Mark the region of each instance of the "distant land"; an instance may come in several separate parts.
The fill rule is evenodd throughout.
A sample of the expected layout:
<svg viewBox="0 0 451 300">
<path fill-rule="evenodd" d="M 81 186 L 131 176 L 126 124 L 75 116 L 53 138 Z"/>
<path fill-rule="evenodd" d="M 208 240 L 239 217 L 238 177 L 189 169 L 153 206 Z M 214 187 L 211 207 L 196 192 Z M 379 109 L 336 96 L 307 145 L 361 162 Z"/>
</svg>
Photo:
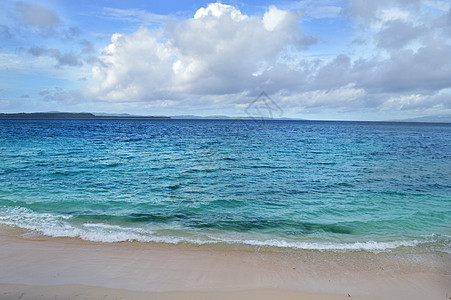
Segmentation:
<svg viewBox="0 0 451 300">
<path fill-rule="evenodd" d="M 0 113 L 0 119 L 215 119 L 219 120 L 234 119 L 245 119 L 243 120 L 262 119 L 269 120 L 274 118 L 246 117 L 232 117 L 220 115 L 210 116 L 181 115 L 175 116 L 152 116 L 134 115 L 125 113 L 121 114 L 95 113 L 77 113 L 61 112 L 53 111 L 51 112 L 21 113 Z M 277 118 L 279 120 L 303 120 L 301 119 Z"/>
<path fill-rule="evenodd" d="M 400 120 L 394 120 L 392 121 L 405 122 L 428 122 L 447 123 L 451 123 L 451 115 L 442 115 L 436 116 L 438 115 L 434 116 L 427 116 L 412 118 Z"/>
<path fill-rule="evenodd" d="M 304 120 L 306 119 L 296 118 L 280 118 L 260 117 L 249 117 L 251 116 L 245 117 L 233 117 L 221 115 L 206 116 L 186 115 L 178 115 L 176 116 L 170 116 L 171 119 L 194 119 L 215 120 L 234 120 L 238 119 L 243 120 L 291 120 Z"/>
<path fill-rule="evenodd" d="M 209 120 L 232 120 L 236 119 L 247 120 L 253 120 L 257 119 L 262 120 L 301 120 L 308 121 L 307 119 L 295 118 L 279 118 L 257 117 L 233 117 L 221 115 L 205 116 L 187 115 L 165 116 L 152 116 L 136 115 L 124 113 L 120 114 L 100 113 L 75 113 L 65 112 L 52 111 L 48 112 L 20 113 L 0 113 L 0 119 L 190 119 L 194 120 L 198 119 Z M 451 123 L 451 115 L 441 115 L 439 116 L 426 116 L 414 118 L 383 121 L 379 122 L 409 122 L 440 123 Z"/>
<path fill-rule="evenodd" d="M 35 113 L 0 113 L 0 118 L 7 119 L 106 119 L 104 118 L 113 119 L 131 119 L 129 118 L 138 119 L 170 119 L 170 117 L 164 116 L 136 116 L 125 114 L 110 114 L 112 115 L 104 114 L 82 113 L 53 112 L 39 112 Z"/>
</svg>

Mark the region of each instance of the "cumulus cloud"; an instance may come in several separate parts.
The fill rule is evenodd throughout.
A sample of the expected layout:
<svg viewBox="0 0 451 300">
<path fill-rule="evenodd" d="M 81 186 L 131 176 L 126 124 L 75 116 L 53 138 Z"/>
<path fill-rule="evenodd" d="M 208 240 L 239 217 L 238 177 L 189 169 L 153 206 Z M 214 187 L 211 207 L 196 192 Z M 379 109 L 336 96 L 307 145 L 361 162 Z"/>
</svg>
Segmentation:
<svg viewBox="0 0 451 300">
<path fill-rule="evenodd" d="M 241 109 L 262 91 L 266 91 L 284 107 L 293 111 L 331 109 L 346 111 L 365 109 L 389 110 L 394 108 L 405 110 L 450 108 L 451 70 L 451 43 L 449 27 L 449 11 L 430 13 L 420 1 L 390 0 L 371 1 L 352 0 L 344 11 L 344 15 L 359 23 L 356 31 L 368 37 L 368 44 L 359 45 L 362 55 L 354 53 L 339 53 L 332 58 L 310 58 L 302 56 L 302 51 L 315 43 L 316 39 L 303 33 L 301 25 L 302 15 L 299 11 L 283 10 L 271 5 L 262 16 L 248 16 L 235 7 L 218 3 L 214 3 L 198 10 L 192 18 L 169 24 L 160 32 L 152 32 L 143 27 L 133 34 L 114 34 L 109 45 L 102 49 L 99 58 L 102 62 L 92 69 L 93 82 L 85 92 L 86 98 L 118 103 L 143 102 L 146 107 L 167 107 L 176 105 L 180 108 L 214 107 L 220 109 L 232 106 Z"/>
<path fill-rule="evenodd" d="M 434 42 L 415 51 L 410 49 L 402 49 L 391 53 L 389 59 L 368 61 L 364 63 L 363 70 L 359 72 L 362 76 L 359 85 L 371 91 L 376 92 L 394 93 L 401 92 L 431 92 L 447 88 L 451 86 L 451 59 L 448 58 L 451 50 L 451 45 L 443 44 L 439 42 Z M 366 71 L 371 70 L 372 72 Z"/>
<path fill-rule="evenodd" d="M 141 101 L 171 97 L 176 97 L 181 94 L 204 95 L 214 95 L 231 94 L 254 90 L 263 83 L 263 73 L 270 71 L 277 63 L 279 56 L 288 46 L 301 47 L 313 42 L 304 36 L 299 25 L 300 13 L 270 7 L 263 17 L 244 15 L 235 7 L 218 3 L 213 3 L 197 11 L 193 18 L 177 23 L 168 24 L 163 35 L 163 41 L 143 27 L 132 35 L 114 34 L 111 40 L 111 44 L 103 50 L 100 57 L 105 65 L 93 68 L 93 77 L 96 84 L 91 89 L 92 94 L 101 99 L 108 99 L 112 101 Z"/>
<path fill-rule="evenodd" d="M 352 0 L 347 10 L 354 13 L 354 17 L 364 22 L 368 28 L 364 31 L 366 35 L 372 36 L 376 46 L 374 52 L 379 54 L 367 59 L 356 60 L 349 73 L 353 78 L 357 86 L 363 88 L 372 94 L 381 93 L 394 93 L 400 95 L 385 97 L 388 102 L 394 99 L 405 99 L 418 94 L 424 95 L 422 103 L 426 106 L 429 96 L 451 86 L 451 57 L 445 53 L 451 53 L 451 41 L 449 33 L 450 11 L 437 11 L 438 1 L 434 2 L 434 7 L 429 6 L 428 2 L 399 0 L 393 1 L 384 0 L 372 1 L 368 5 L 366 1 L 358 0 Z M 433 9 L 433 14 L 429 13 Z"/>
<path fill-rule="evenodd" d="M 257 74 L 263 73 L 276 63 L 278 56 L 287 45 L 301 45 L 302 34 L 298 25 L 300 14 L 293 12 L 280 10 L 271 6 L 262 18 L 243 15 L 240 11 L 233 7 L 216 3 L 198 11 L 193 19 L 169 27 L 166 31 L 168 39 L 167 45 L 177 58 L 173 65 L 174 83 L 180 88 L 195 94 L 201 94 L 205 93 L 214 94 L 234 93 L 253 88 L 259 82 Z"/>
<path fill-rule="evenodd" d="M 142 28 L 132 35 L 128 35 L 114 34 L 111 39 L 111 44 L 102 50 L 100 57 L 104 65 L 94 67 L 92 75 L 96 85 L 91 88 L 90 92 L 99 99 L 109 101 L 144 101 L 164 97 L 165 93 L 169 92 L 168 88 L 171 84 L 172 69 L 172 63 L 173 57 L 164 44 L 160 43 L 147 29 Z"/>
</svg>

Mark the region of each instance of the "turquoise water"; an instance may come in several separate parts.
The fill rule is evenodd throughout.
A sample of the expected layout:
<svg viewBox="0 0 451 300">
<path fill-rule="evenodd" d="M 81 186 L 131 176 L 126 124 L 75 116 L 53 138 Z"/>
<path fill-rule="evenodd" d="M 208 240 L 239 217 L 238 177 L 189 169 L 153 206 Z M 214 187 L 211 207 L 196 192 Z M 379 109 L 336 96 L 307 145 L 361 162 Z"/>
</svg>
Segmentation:
<svg viewBox="0 0 451 300">
<path fill-rule="evenodd" d="M 78 237 L 86 240 L 108 242 L 129 241 L 257 247 L 272 247 L 294 249 L 390 251 L 394 249 L 414 249 L 451 252 L 451 124 L 291 121 L 171 120 L 0 120 L 0 225 L 13 226 L 55 237 Z"/>
</svg>

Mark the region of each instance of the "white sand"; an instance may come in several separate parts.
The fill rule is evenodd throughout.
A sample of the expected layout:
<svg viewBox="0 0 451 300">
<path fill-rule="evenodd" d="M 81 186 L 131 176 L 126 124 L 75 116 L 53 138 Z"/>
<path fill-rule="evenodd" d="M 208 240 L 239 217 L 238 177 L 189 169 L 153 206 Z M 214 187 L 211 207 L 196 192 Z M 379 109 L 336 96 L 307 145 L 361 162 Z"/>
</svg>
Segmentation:
<svg viewBox="0 0 451 300">
<path fill-rule="evenodd" d="M 440 253 L 414 254 L 366 253 L 337 253 L 310 251 L 282 252 L 241 251 L 135 243 L 123 243 L 107 244 L 86 242 L 78 239 L 37 237 L 24 239 L 18 231 L 2 229 L 0 235 L 0 299 L 86 299 L 150 299 L 263 299 L 266 294 L 268 299 L 354 299 L 360 298 L 381 299 L 444 299 L 451 294 L 451 255 Z"/>
<path fill-rule="evenodd" d="M 77 299 L 81 300 L 92 299 L 112 300 L 123 299 L 145 300 L 150 299 L 168 300 L 172 299 L 195 300 L 209 300 L 213 299 L 218 300 L 234 299 L 235 300 L 248 299 L 271 300 L 279 299 L 306 300 L 338 300 L 359 299 L 363 300 L 363 298 L 336 295 L 322 294 L 317 294 L 295 291 L 271 289 L 264 289 L 228 292 L 143 292 L 124 290 L 103 288 L 78 285 L 45 286 L 7 285 L 0 285 L 0 300 L 10 300 L 14 299 L 27 300 L 69 299 L 73 300 Z"/>
</svg>

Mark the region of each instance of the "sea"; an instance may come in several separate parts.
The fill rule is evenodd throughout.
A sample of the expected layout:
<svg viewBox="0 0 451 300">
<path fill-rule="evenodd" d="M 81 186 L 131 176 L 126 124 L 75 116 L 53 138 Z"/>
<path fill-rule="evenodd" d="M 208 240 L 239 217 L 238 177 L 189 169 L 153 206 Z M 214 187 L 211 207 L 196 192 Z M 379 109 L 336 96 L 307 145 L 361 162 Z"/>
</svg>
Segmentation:
<svg viewBox="0 0 451 300">
<path fill-rule="evenodd" d="M 451 253 L 451 124 L 439 123 L 306 121 L 250 119 L 219 120 L 132 119 L 2 119 L 0 123 L 0 227 L 23 229 L 26 234 L 74 238 L 97 242 L 154 243 L 266 250 L 361 251 L 377 252 L 408 251 Z"/>
</svg>

